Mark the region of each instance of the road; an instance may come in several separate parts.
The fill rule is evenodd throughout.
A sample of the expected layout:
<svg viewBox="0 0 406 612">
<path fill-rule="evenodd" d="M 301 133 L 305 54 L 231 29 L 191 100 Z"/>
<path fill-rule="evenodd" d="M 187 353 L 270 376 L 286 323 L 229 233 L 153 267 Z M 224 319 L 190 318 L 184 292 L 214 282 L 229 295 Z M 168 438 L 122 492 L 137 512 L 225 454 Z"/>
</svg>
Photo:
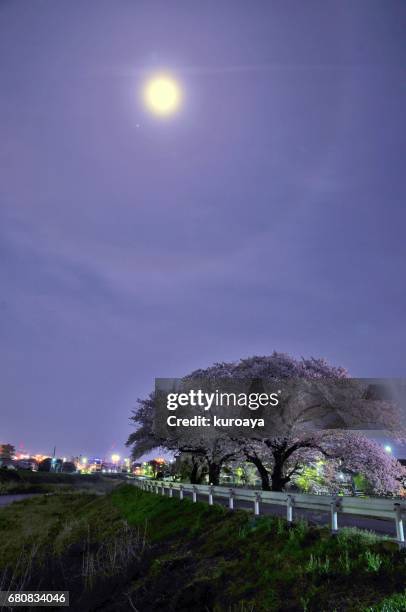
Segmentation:
<svg viewBox="0 0 406 612">
<path fill-rule="evenodd" d="M 362 517 L 357 515 L 342 514 L 338 513 L 338 524 L 339 528 L 346 527 L 355 527 L 376 532 L 376 533 L 396 539 L 396 530 L 395 521 L 383 519 Z M 322 526 L 330 527 L 330 514 L 327 512 L 315 512 L 304 510 L 294 509 L 293 519 L 302 518 L 312 523 Z M 260 515 L 272 515 L 286 518 L 286 507 L 272 504 L 260 504 Z M 253 505 L 254 504 L 234 499 L 234 509 L 241 509 L 253 512 Z M 214 498 L 214 502 L 228 507 L 228 500 L 220 497 Z M 201 495 L 197 496 L 198 501 L 208 502 L 207 496 Z M 184 491 L 184 497 L 192 497 L 191 493 Z M 174 490 L 173 495 L 179 497 L 179 492 Z"/>
</svg>

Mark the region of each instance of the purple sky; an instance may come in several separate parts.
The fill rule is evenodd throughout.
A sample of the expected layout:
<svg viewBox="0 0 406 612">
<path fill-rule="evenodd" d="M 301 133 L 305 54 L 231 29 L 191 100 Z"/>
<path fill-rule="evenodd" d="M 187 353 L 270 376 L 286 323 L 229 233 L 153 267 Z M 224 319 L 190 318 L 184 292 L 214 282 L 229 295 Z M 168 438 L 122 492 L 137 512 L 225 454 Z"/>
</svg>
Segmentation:
<svg viewBox="0 0 406 612">
<path fill-rule="evenodd" d="M 210 363 L 280 350 L 299 356 L 324 356 L 333 364 L 346 366 L 354 376 L 405 376 L 406 347 L 405 232 L 405 105 L 406 2 L 402 1 L 347 0 L 302 2 L 218 1 L 201 2 L 0 0 L 0 400 L 1 404 L 0 441 L 25 444 L 32 451 L 96 454 L 120 453 L 130 429 L 128 418 L 137 398 L 152 389 L 154 377 L 180 376 Z M 167 68 L 181 82 L 185 97 L 182 112 L 164 121 L 150 115 L 140 104 L 139 91 L 146 72 Z"/>
</svg>

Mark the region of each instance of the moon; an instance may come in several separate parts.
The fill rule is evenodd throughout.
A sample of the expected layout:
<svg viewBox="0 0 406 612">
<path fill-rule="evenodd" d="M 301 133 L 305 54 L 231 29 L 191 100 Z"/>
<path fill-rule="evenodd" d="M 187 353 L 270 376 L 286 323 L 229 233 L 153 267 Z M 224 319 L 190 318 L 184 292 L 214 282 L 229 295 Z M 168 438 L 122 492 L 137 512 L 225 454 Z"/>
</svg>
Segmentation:
<svg viewBox="0 0 406 612">
<path fill-rule="evenodd" d="M 181 88 L 177 81 L 170 76 L 165 74 L 160 74 L 149 79 L 145 84 L 143 92 L 145 105 L 154 114 L 165 117 L 173 114 L 178 111 L 182 101 L 182 93 Z"/>
</svg>

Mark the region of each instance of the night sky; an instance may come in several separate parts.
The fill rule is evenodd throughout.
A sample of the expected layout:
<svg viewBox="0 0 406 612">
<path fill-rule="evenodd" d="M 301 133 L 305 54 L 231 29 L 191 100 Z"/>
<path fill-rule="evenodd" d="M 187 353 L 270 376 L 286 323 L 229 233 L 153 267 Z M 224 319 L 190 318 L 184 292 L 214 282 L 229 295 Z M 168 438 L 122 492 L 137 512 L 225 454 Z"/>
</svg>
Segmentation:
<svg viewBox="0 0 406 612">
<path fill-rule="evenodd" d="M 140 1 L 0 0 L 0 442 L 22 443 L 31 452 L 51 452 L 55 444 L 59 455 L 124 453 L 123 445 L 131 429 L 128 419 L 136 400 L 152 390 L 155 377 L 181 376 L 213 362 L 281 351 L 297 356 L 324 356 L 333 364 L 346 366 L 353 376 L 404 376 L 406 363 L 405 116 L 406 3 L 402 0 L 273 1 Z M 178 113 L 164 119 L 146 109 L 140 93 L 147 76 L 165 69 L 180 83 L 184 99 Z"/>
</svg>

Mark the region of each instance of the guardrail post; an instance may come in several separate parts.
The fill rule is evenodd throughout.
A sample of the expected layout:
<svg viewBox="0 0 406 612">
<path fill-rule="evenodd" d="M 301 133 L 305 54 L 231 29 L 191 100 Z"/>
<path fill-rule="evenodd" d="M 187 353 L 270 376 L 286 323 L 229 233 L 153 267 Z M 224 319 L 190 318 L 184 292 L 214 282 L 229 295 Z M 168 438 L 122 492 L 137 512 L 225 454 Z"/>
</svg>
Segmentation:
<svg viewBox="0 0 406 612">
<path fill-rule="evenodd" d="M 194 486 L 193 487 L 192 497 L 193 503 L 196 503 L 197 501 L 197 488 L 198 487 Z"/>
<path fill-rule="evenodd" d="M 229 509 L 232 510 L 234 509 L 234 491 L 231 487 L 229 490 Z"/>
<path fill-rule="evenodd" d="M 173 486 L 171 482 L 169 485 L 169 497 L 173 497 Z"/>
<path fill-rule="evenodd" d="M 164 497 L 165 493 L 165 487 L 163 482 L 161 485 L 161 493 Z"/>
<path fill-rule="evenodd" d="M 286 501 L 287 505 L 287 513 L 286 517 L 289 524 L 292 524 L 293 520 L 293 509 L 294 501 L 293 496 L 289 494 Z"/>
<path fill-rule="evenodd" d="M 211 484 L 209 487 L 209 505 L 213 505 L 213 492 L 214 488 Z"/>
<path fill-rule="evenodd" d="M 403 522 L 402 515 L 402 511 L 401 506 L 399 502 L 394 504 L 395 515 L 396 527 L 397 539 L 399 546 L 403 548 L 405 545 L 405 539 Z"/>
<path fill-rule="evenodd" d="M 156 482 L 155 487 L 155 493 L 158 494 L 159 492 L 158 482 L 157 484 Z"/>
<path fill-rule="evenodd" d="M 340 500 L 336 498 L 331 503 L 331 531 L 333 535 L 334 535 L 338 533 L 338 511 L 340 507 Z"/>
<path fill-rule="evenodd" d="M 261 498 L 260 493 L 256 492 L 255 494 L 254 505 L 254 513 L 255 515 L 259 515 L 260 511 L 260 504 Z"/>
<path fill-rule="evenodd" d="M 184 496 L 183 491 L 183 487 L 184 486 L 180 485 L 179 492 L 179 499 L 182 500 L 183 500 Z"/>
</svg>

